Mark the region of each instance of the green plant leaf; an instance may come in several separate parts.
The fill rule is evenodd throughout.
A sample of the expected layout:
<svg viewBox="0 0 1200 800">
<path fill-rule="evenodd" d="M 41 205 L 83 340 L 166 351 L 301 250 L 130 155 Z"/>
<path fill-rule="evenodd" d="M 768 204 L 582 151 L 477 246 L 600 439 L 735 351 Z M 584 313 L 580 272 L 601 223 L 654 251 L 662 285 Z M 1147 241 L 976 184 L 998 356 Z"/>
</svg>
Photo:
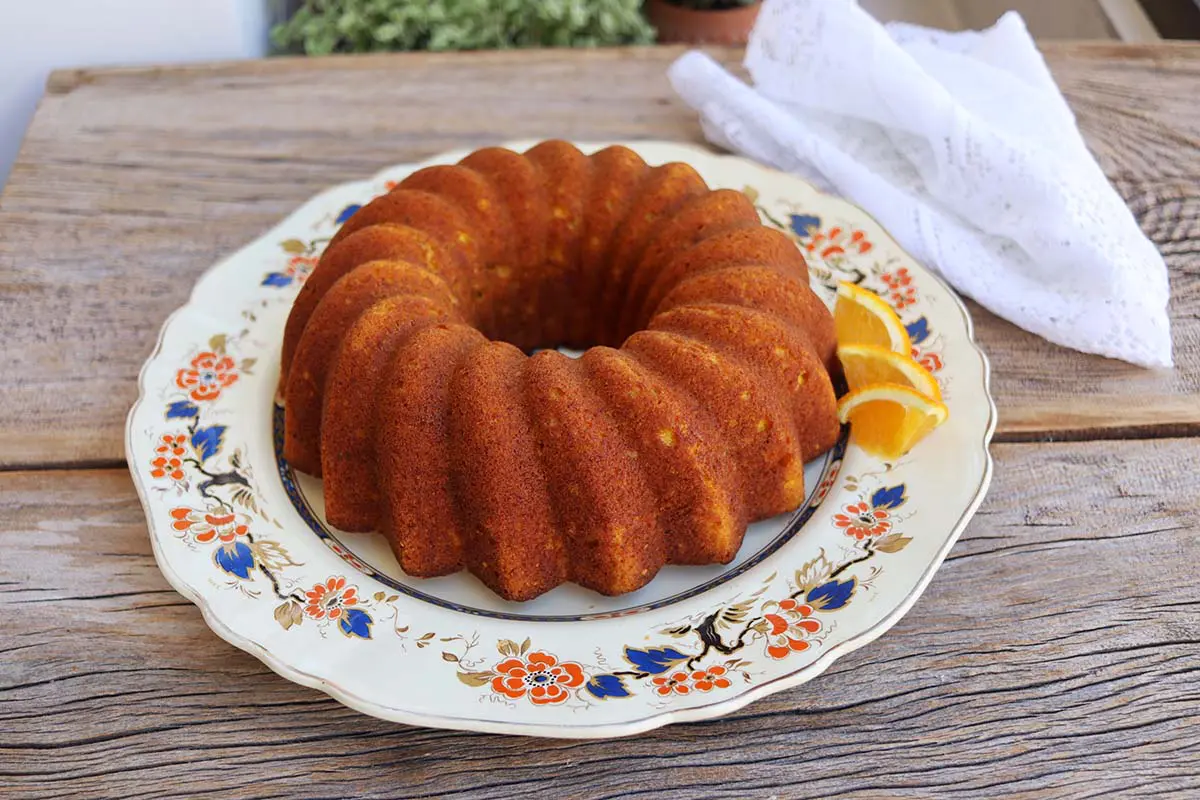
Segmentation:
<svg viewBox="0 0 1200 800">
<path fill-rule="evenodd" d="M 401 27 L 393 23 L 385 23 L 375 28 L 373 33 L 374 39 L 378 42 L 387 42 L 394 41 L 400 38 L 402 31 Z"/>
<path fill-rule="evenodd" d="M 366 52 L 376 50 L 443 50 L 549 46 L 583 46 L 645 43 L 653 40 L 654 30 L 640 13 L 641 0 L 426 0 L 306 0 L 290 19 L 274 28 L 270 37 L 278 52 L 303 52 L 316 55 L 338 52 Z"/>
</svg>

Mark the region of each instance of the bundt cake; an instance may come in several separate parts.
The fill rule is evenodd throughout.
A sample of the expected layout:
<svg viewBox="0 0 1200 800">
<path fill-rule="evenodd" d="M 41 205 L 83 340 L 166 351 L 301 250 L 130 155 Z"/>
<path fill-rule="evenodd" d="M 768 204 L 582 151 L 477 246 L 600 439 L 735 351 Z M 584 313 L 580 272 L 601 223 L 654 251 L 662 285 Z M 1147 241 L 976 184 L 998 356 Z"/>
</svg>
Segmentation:
<svg viewBox="0 0 1200 800">
<path fill-rule="evenodd" d="M 810 288 L 806 262 L 786 235 L 761 225 L 753 204 L 739 191 L 709 189 L 694 169 L 680 162 L 650 167 L 631 149 L 613 146 L 587 156 L 567 142 L 546 141 L 521 154 L 495 147 L 474 152 L 458 164 L 423 168 L 353 214 L 337 232 L 293 304 L 282 346 L 281 388 L 285 405 L 285 458 L 298 470 L 323 477 L 327 519 L 339 529 L 383 532 L 407 575 L 432 578 L 466 568 L 503 598 L 525 601 L 568 580 L 611 596 L 645 586 L 664 564 L 726 564 L 736 555 L 748 522 L 793 510 L 804 498 L 803 463 L 834 445 L 839 432 L 831 378 L 835 347 L 831 313 Z M 587 350 L 578 360 L 555 351 L 558 345 Z"/>
</svg>

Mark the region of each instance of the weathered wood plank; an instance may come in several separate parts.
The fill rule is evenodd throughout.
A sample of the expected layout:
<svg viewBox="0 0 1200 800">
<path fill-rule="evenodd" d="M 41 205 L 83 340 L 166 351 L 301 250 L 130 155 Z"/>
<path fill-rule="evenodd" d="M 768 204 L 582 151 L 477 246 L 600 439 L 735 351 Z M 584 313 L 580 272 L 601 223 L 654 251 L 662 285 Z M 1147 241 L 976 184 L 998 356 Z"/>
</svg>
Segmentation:
<svg viewBox="0 0 1200 800">
<path fill-rule="evenodd" d="M 772 696 L 724 720 L 665 729 L 628 740 L 590 743 L 462 734 L 397 726 L 358 715 L 311 691 L 288 683 L 208 632 L 197 610 L 170 590 L 153 563 L 140 509 L 127 474 L 119 470 L 0 473 L 0 652 L 0 785 L 23 797 L 268 796 L 503 798 L 516 796 L 597 798 L 678 796 L 692 798 L 925 797 L 942 790 L 968 797 L 1138 795 L 1193 797 L 1200 791 L 1200 577 L 1193 564 L 1200 527 L 1200 475 L 1178 466 L 1195 462 L 1200 443 L 1181 439 L 1041 445 L 998 445 L 996 479 L 989 498 L 923 598 L 895 629 L 800 689 Z"/>
<path fill-rule="evenodd" d="M 328 185 L 369 174 L 383 165 L 420 158 L 445 149 L 520 137 L 701 139 L 694 115 L 675 98 L 664 77 L 665 66 L 681 51 L 673 47 L 584 52 L 555 51 L 280 60 L 178 68 L 55 72 L 0 203 L 0 442 L 0 466 L 117 462 L 122 456 L 122 419 L 135 394 L 134 378 L 168 313 L 183 302 L 197 275 Z M 1193 101 L 1200 72 L 1200 46 L 1179 44 L 1156 47 L 1050 44 L 1046 55 L 1077 112 L 1090 143 L 1172 265 L 1177 369 L 1154 372 L 1064 351 L 980 311 L 979 337 L 993 358 L 1002 436 L 1094 435 L 1097 430 L 1157 435 L 1200 432 L 1200 273 L 1200 107 Z M 739 54 L 726 50 L 717 54 L 731 64 Z"/>
<path fill-rule="evenodd" d="M 1043 45 L 1049 62 L 1070 103 L 1089 146 L 1149 237 L 1158 245 L 1170 268 L 1175 370 L 1140 370 L 1116 361 L 1072 353 L 1002 321 L 971 303 L 980 339 L 993 361 L 996 398 L 1001 407 L 1001 438 L 1013 439 L 1162 434 L 1200 434 L 1200 106 L 1173 82 L 1191 73 L 1185 82 L 1195 84 L 1200 76 L 1200 46 L 1179 47 L 1086 44 Z"/>
</svg>

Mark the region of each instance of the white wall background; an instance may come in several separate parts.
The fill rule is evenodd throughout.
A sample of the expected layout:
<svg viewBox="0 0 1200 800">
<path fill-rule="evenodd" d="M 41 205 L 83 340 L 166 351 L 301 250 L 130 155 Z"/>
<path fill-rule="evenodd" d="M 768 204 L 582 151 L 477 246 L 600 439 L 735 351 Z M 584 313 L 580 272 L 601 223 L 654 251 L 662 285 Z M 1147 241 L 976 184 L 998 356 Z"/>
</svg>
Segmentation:
<svg viewBox="0 0 1200 800">
<path fill-rule="evenodd" d="M 57 68 L 248 58 L 263 56 L 267 49 L 267 34 L 275 0 L 0 0 L 0 188 L 4 185 L 27 126 L 42 94 L 47 74 Z"/>
</svg>

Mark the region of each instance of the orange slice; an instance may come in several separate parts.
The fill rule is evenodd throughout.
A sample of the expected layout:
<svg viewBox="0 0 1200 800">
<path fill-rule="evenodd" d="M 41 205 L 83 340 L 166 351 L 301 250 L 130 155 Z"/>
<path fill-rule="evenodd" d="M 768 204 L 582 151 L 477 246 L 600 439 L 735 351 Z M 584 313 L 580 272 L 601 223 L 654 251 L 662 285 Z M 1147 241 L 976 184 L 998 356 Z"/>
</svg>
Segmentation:
<svg viewBox="0 0 1200 800">
<path fill-rule="evenodd" d="M 905 327 L 891 306 L 876 293 L 849 282 L 840 282 L 838 288 L 834 316 L 837 342 L 842 345 L 851 344 L 864 344 L 880 346 L 905 355 L 910 355 L 911 343 Z"/>
<path fill-rule="evenodd" d="M 868 453 L 889 460 L 901 457 L 930 432 L 948 418 L 948 408 L 938 400 L 932 399 L 909 387 L 887 383 L 866 386 L 843 396 L 838 403 L 839 420 L 850 423 L 852 440 Z"/>
<path fill-rule="evenodd" d="M 881 346 L 861 344 L 844 344 L 837 347 L 837 353 L 843 367 L 848 386 L 853 391 L 874 384 L 888 383 L 909 387 L 934 400 L 942 400 L 938 383 L 931 373 L 906 353 L 902 354 Z"/>
</svg>

